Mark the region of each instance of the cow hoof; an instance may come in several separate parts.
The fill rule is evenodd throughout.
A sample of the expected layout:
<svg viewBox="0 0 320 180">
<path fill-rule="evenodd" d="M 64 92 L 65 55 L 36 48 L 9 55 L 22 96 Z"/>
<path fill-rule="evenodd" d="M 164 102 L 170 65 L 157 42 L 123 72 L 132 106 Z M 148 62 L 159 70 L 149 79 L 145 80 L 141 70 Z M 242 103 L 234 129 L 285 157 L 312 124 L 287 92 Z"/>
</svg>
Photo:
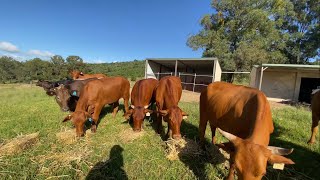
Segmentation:
<svg viewBox="0 0 320 180">
<path fill-rule="evenodd" d="M 94 124 L 91 128 L 91 132 L 94 133 L 96 133 L 96 126 Z"/>
<path fill-rule="evenodd" d="M 309 140 L 308 143 L 310 145 L 314 144 L 316 142 L 314 141 Z"/>
</svg>

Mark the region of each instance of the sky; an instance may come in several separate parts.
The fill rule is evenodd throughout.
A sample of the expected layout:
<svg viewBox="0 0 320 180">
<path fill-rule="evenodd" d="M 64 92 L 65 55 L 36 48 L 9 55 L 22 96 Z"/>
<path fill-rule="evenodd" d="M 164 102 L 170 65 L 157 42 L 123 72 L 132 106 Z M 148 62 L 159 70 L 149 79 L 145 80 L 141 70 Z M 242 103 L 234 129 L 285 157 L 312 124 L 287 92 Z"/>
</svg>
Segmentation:
<svg viewBox="0 0 320 180">
<path fill-rule="evenodd" d="M 69 0 L 0 0 L 1 7 L 0 14 L 0 56 L 3 55 L 11 56 L 19 60 L 24 60 L 36 57 L 47 59 L 54 55 L 60 55 L 65 58 L 70 55 L 78 55 L 87 62 L 96 63 L 122 61 L 130 61 L 135 59 L 142 60 L 146 58 L 172 58 L 179 57 L 188 58 L 201 57 L 202 50 L 194 51 L 186 45 L 187 40 L 190 35 L 195 34 L 200 30 L 200 19 L 206 14 L 214 12 L 210 5 L 211 0 L 89 0 L 79 0 L 75 1 Z"/>
</svg>

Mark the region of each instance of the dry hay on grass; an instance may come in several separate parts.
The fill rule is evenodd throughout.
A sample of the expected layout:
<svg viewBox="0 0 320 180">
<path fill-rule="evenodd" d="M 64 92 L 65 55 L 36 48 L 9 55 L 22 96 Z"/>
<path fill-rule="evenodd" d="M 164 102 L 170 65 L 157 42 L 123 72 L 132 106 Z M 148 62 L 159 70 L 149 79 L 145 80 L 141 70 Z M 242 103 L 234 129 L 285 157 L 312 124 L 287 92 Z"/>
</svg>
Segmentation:
<svg viewBox="0 0 320 180">
<path fill-rule="evenodd" d="M 120 131 L 119 137 L 122 142 L 127 143 L 134 141 L 134 140 L 139 138 L 143 136 L 145 134 L 144 130 L 142 130 L 139 132 L 132 131 L 134 130 L 132 128 L 128 128 L 126 129 L 121 132 Z"/>
<path fill-rule="evenodd" d="M 9 155 L 21 152 L 26 149 L 37 143 L 39 140 L 39 134 L 38 132 L 36 133 L 25 135 L 21 135 L 8 141 L 8 142 L 3 145 L 0 145 L 0 154 L 3 155 Z"/>
<path fill-rule="evenodd" d="M 202 151 L 196 142 L 190 139 L 186 138 L 182 138 L 178 140 L 172 139 L 170 139 L 165 142 L 166 144 L 166 148 L 165 153 L 166 151 L 166 157 L 170 160 L 175 160 L 179 159 L 179 155 L 186 156 L 198 156 L 202 154 Z"/>
<path fill-rule="evenodd" d="M 56 133 L 56 138 L 57 136 L 58 141 L 64 144 L 72 144 L 76 142 L 79 138 L 76 137 L 76 133 L 75 129 L 70 129 L 64 128 L 66 129 L 62 129 L 61 132 Z M 90 131 L 92 130 L 87 130 L 84 138 L 87 140 L 94 134 Z"/>
<path fill-rule="evenodd" d="M 181 100 L 179 101 L 184 102 L 199 102 L 200 97 L 200 93 L 196 92 L 186 91 L 188 90 L 183 90 L 182 93 Z"/>
</svg>

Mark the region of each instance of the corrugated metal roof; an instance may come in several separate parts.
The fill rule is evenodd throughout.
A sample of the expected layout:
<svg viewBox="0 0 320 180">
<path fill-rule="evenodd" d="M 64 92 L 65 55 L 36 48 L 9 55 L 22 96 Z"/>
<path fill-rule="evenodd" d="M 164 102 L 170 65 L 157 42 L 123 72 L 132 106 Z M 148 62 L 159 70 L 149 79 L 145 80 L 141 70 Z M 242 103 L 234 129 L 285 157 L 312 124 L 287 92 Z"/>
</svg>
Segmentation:
<svg viewBox="0 0 320 180">
<path fill-rule="evenodd" d="M 178 60 L 184 60 L 182 61 L 187 60 L 218 60 L 218 59 L 213 57 L 211 58 L 146 58 L 146 60 L 175 60 L 173 61 Z"/>
<path fill-rule="evenodd" d="M 320 69 L 320 65 L 311 65 L 295 64 L 263 64 L 261 65 L 254 65 L 254 67 L 269 67 L 278 68 L 276 67 L 281 68 L 305 68 L 316 69 Z"/>
</svg>

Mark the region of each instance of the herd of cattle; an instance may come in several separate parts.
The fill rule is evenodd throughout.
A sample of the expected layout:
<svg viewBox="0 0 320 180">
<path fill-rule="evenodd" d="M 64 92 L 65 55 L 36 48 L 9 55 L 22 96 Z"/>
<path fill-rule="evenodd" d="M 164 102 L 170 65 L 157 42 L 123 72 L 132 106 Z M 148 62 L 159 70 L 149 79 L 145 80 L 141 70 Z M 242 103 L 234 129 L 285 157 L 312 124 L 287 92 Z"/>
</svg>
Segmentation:
<svg viewBox="0 0 320 180">
<path fill-rule="evenodd" d="M 200 120 L 199 127 L 200 145 L 204 148 L 206 126 L 208 121 L 210 125 L 212 133 L 212 143 L 230 153 L 230 167 L 228 179 L 233 179 L 236 173 L 239 179 L 261 179 L 266 172 L 267 161 L 272 164 L 278 163 L 285 164 L 294 164 L 293 161 L 283 156 L 292 153 L 293 149 L 286 149 L 277 147 L 269 146 L 270 135 L 274 129 L 270 107 L 267 99 L 263 92 L 252 88 L 221 82 L 211 83 L 201 94 L 200 99 Z M 91 122 L 91 131 L 96 132 L 100 113 L 103 107 L 108 104 L 113 106 L 113 116 L 116 116 L 119 105 L 119 99 L 123 98 L 125 110 L 124 117 L 127 119 L 133 118 L 133 131 L 140 131 L 144 118 L 152 113 L 157 115 L 156 125 L 158 134 L 163 131 L 162 120 L 168 123 L 168 129 L 167 136 L 176 139 L 181 138 L 180 128 L 182 120 L 189 115 L 179 108 L 178 104 L 180 100 L 182 92 L 182 88 L 180 78 L 173 76 L 167 76 L 160 79 L 159 81 L 155 79 L 145 79 L 137 81 L 133 87 L 131 93 L 131 104 L 129 108 L 130 88 L 130 84 L 128 80 L 123 77 L 108 77 L 102 74 L 87 74 L 77 71 L 72 71 L 70 74 L 73 80 L 65 80 L 56 82 L 40 81 L 36 85 L 43 87 L 48 95 L 54 96 L 62 111 L 71 111 L 73 113 L 64 118 L 63 122 L 71 120 L 76 129 L 77 136 L 83 136 L 85 132 L 84 128 L 87 121 Z M 312 104 L 312 135 L 308 143 L 314 143 L 320 117 L 320 91 L 313 93 Z M 216 144 L 216 140 L 215 135 L 216 129 L 230 141 L 226 143 Z M 156 110 L 151 110 L 152 104 L 156 103 Z"/>
</svg>

